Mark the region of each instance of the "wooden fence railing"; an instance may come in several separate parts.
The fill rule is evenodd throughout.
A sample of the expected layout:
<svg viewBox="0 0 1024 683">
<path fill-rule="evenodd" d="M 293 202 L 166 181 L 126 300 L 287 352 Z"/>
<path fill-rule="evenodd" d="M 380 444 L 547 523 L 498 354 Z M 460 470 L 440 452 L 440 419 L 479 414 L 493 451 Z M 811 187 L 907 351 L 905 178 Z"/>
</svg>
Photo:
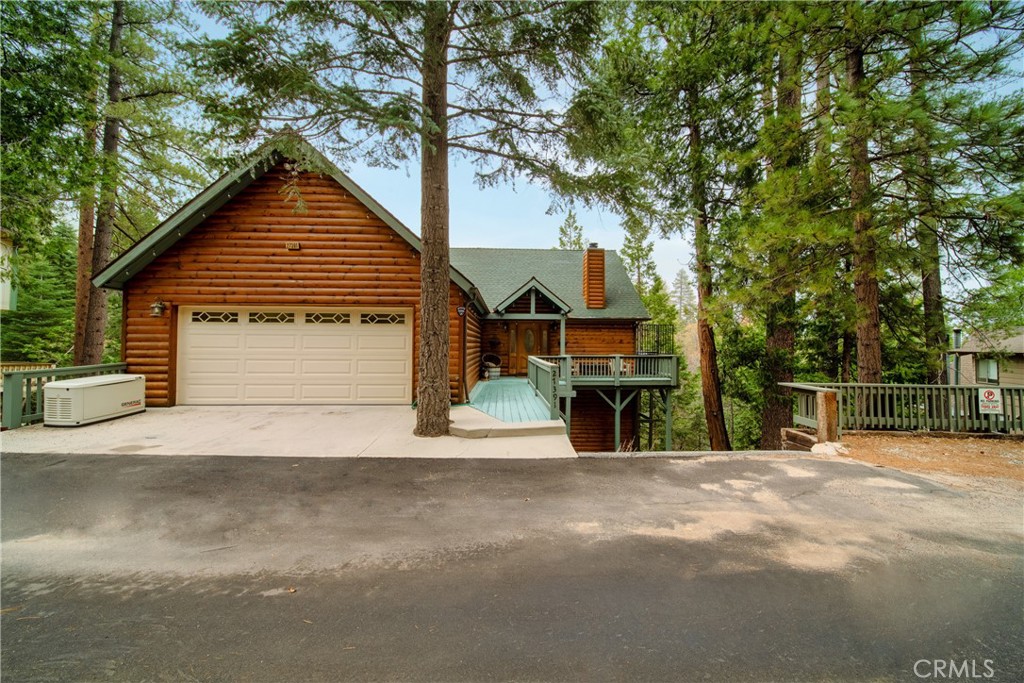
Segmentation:
<svg viewBox="0 0 1024 683">
<path fill-rule="evenodd" d="M 43 420 L 44 408 L 44 387 L 46 383 L 59 379 L 67 379 L 124 372 L 127 367 L 125 363 L 96 365 L 3 372 L 2 379 L 2 414 L 0 414 L 0 423 L 4 429 L 12 429 Z"/>
<path fill-rule="evenodd" d="M 817 443 L 836 441 L 841 437 L 841 427 L 839 416 L 838 390 L 811 384 L 789 383 L 779 383 L 779 386 L 791 388 L 795 401 L 794 424 L 815 429 Z M 785 440 L 787 430 L 783 430 Z"/>
<path fill-rule="evenodd" d="M 795 402 L 794 423 L 812 427 L 816 418 L 814 402 L 807 397 L 816 391 L 835 391 L 837 396 L 839 430 L 890 430 L 968 432 L 993 432 L 1024 434 L 1024 387 L 996 387 L 989 385 L 941 385 L 806 383 L 801 384 L 783 383 L 794 390 Z M 999 389 L 1003 411 L 999 413 L 982 413 L 984 391 Z"/>
</svg>

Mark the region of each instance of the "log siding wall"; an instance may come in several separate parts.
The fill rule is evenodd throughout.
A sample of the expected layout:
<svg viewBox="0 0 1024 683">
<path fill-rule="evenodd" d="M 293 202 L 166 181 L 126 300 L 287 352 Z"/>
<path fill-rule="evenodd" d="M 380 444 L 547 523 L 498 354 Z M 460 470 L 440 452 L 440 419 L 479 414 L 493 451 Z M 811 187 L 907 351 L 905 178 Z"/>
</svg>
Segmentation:
<svg viewBox="0 0 1024 683">
<path fill-rule="evenodd" d="M 155 407 L 175 404 L 176 330 L 178 307 L 210 304 L 249 306 L 397 307 L 413 309 L 413 397 L 418 373 L 420 302 L 419 253 L 332 178 L 305 172 L 293 177 L 280 164 L 250 185 L 133 278 L 125 287 L 123 353 L 129 372 L 147 375 L 147 402 Z M 296 203 L 281 193 L 287 181 L 295 181 L 306 211 L 295 212 Z M 150 318 L 150 304 L 159 298 L 169 307 L 161 318 Z M 451 338 L 453 356 L 460 352 L 460 337 Z M 452 301 L 464 296 L 460 289 L 452 284 Z M 289 250 L 287 242 L 298 242 L 299 250 Z M 462 359 L 453 359 L 457 369 Z"/>
<path fill-rule="evenodd" d="M 480 379 L 481 374 L 483 347 L 483 322 L 479 314 L 471 307 L 467 306 L 467 350 L 465 368 L 467 376 L 469 391 L 471 392 Z M 467 395 L 464 400 L 469 400 Z"/>
<path fill-rule="evenodd" d="M 570 428 L 570 441 L 577 452 L 609 452 L 615 450 L 614 425 L 614 410 L 595 390 L 577 390 L 577 396 L 572 401 L 572 412 Z M 636 412 L 637 400 L 636 396 L 623 411 L 621 416 L 620 435 L 624 449 L 636 450 Z M 614 395 L 614 390 L 609 391 Z"/>
<path fill-rule="evenodd" d="M 469 401 L 469 395 L 479 379 L 481 362 L 480 342 L 481 328 L 481 320 L 475 309 L 471 305 L 470 298 L 453 283 L 450 294 L 449 331 L 451 347 L 449 357 L 449 379 L 452 401 L 456 403 L 465 403 Z M 457 310 L 458 306 L 466 306 L 465 329 Z M 464 347 L 466 352 L 465 358 L 461 355 Z M 463 344 L 463 331 L 465 335 L 465 344 Z"/>
<path fill-rule="evenodd" d="M 636 353 L 636 323 L 632 321 L 578 321 L 568 320 L 566 327 L 566 350 L 569 355 L 604 354 L 622 354 L 627 355 Z"/>
</svg>

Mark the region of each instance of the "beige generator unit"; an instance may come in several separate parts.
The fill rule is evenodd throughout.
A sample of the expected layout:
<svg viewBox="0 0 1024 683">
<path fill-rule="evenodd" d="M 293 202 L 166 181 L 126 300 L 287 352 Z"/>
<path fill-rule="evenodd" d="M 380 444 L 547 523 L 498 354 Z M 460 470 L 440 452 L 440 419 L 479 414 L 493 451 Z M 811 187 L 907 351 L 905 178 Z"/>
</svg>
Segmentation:
<svg viewBox="0 0 1024 683">
<path fill-rule="evenodd" d="M 44 426 L 73 427 L 124 416 L 145 411 L 145 379 L 144 375 L 111 374 L 55 381 L 46 384 L 44 388 Z"/>
</svg>

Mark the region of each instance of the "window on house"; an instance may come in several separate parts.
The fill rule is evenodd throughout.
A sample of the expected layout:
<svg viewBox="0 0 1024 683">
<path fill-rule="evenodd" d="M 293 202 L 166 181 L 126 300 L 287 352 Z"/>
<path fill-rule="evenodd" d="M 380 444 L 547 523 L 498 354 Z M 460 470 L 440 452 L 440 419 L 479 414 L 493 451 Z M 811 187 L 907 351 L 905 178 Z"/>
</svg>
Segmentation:
<svg viewBox="0 0 1024 683">
<path fill-rule="evenodd" d="M 999 380 L 999 372 L 998 361 L 995 359 L 977 359 L 977 379 L 978 383 L 987 384 L 998 384 Z"/>
</svg>

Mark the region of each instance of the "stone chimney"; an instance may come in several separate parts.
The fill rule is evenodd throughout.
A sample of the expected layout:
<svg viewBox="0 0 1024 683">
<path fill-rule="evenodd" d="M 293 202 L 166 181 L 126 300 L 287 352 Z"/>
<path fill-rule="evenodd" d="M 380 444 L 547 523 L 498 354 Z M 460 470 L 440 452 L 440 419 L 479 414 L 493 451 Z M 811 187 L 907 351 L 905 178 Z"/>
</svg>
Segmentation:
<svg viewBox="0 0 1024 683">
<path fill-rule="evenodd" d="M 598 248 L 597 243 L 590 243 L 583 256 L 583 295 L 587 309 L 602 309 L 606 307 L 605 286 L 605 250 Z"/>
</svg>

